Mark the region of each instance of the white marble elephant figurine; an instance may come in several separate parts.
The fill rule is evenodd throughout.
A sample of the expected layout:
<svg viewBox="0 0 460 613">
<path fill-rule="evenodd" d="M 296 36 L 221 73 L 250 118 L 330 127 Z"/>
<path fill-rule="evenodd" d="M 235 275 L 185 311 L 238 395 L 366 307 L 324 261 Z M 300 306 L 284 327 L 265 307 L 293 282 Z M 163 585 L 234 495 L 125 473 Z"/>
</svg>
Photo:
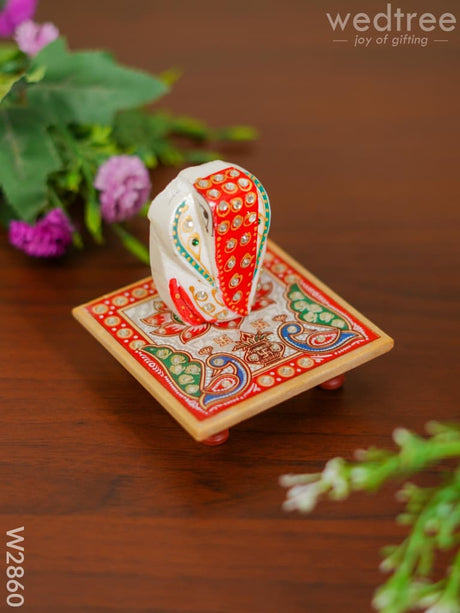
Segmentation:
<svg viewBox="0 0 460 613">
<path fill-rule="evenodd" d="M 204 322 L 225 321 L 246 315 L 250 312 L 263 262 L 270 221 L 270 207 L 268 197 L 260 181 L 250 173 L 239 166 L 221 161 L 214 161 L 183 170 L 151 203 L 148 215 L 150 222 L 150 259 L 153 278 L 161 299 L 183 321 L 194 326 Z"/>
</svg>

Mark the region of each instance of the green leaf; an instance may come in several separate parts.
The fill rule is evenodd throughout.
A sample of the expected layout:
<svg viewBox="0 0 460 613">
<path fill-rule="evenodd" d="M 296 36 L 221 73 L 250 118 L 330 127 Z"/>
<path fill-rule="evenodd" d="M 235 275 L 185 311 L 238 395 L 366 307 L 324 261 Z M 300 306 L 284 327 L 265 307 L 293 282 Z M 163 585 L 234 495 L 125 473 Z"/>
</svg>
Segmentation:
<svg viewBox="0 0 460 613">
<path fill-rule="evenodd" d="M 200 164 L 216 160 L 222 159 L 222 155 L 219 152 L 196 149 L 192 149 L 184 152 L 185 159 L 192 164 Z"/>
<path fill-rule="evenodd" d="M 0 192 L 0 222 L 3 226 L 8 227 L 10 221 L 17 218 L 17 214 L 15 212 L 7 202 Z"/>
<path fill-rule="evenodd" d="M 126 148 L 133 147 L 144 147 L 151 149 L 159 139 L 163 138 L 168 134 L 169 122 L 166 115 L 159 113 L 151 115 L 137 109 L 119 112 L 115 117 L 113 131 L 113 137 L 119 145 Z"/>
<path fill-rule="evenodd" d="M 144 160 L 149 160 L 155 165 L 157 160 L 166 165 L 181 165 L 185 160 L 184 154 L 175 146 L 168 139 L 172 124 L 170 116 L 164 113 L 158 113 L 151 115 L 139 110 L 130 110 L 118 114 L 115 119 L 113 137 L 119 146 L 124 149 L 137 154 Z"/>
<path fill-rule="evenodd" d="M 210 137 L 211 132 L 204 122 L 187 116 L 178 116 L 180 117 L 171 118 L 170 123 L 170 130 L 176 134 L 186 136 L 193 139 L 204 140 Z"/>
<path fill-rule="evenodd" d="M 36 83 L 42 80 L 44 77 L 46 73 L 46 67 L 44 66 L 34 66 L 28 71 L 26 75 L 26 79 L 28 83 Z"/>
<path fill-rule="evenodd" d="M 43 210 L 47 202 L 47 178 L 50 173 L 57 170 L 61 167 L 61 161 L 52 140 L 43 124 L 35 114 L 26 109 L 9 107 L 0 110 L 0 184 L 11 207 L 15 210 L 19 217 L 29 222 L 34 221 L 38 213 Z"/>
<path fill-rule="evenodd" d="M 155 153 L 158 157 L 162 164 L 170 166 L 177 166 L 185 162 L 185 157 L 184 153 L 170 142 L 166 140 L 161 140 L 156 143 L 155 148 Z"/>
<path fill-rule="evenodd" d="M 150 261 L 149 256 L 149 252 L 146 246 L 132 235 L 122 226 L 119 224 L 115 223 L 111 225 L 111 226 L 114 231 L 120 238 L 125 248 L 138 258 L 143 264 L 149 265 Z"/>
<path fill-rule="evenodd" d="M 42 80 L 28 89 L 28 100 L 30 105 L 41 113 L 49 124 L 86 123 L 107 124 L 111 123 L 116 112 L 122 109 L 133 107 L 153 101 L 168 91 L 168 87 L 159 79 L 141 72 L 117 65 L 107 53 L 95 51 L 68 53 L 64 39 L 57 39 L 42 50 L 33 60 L 32 69 L 46 65 L 46 73 Z"/>
<path fill-rule="evenodd" d="M 13 75 L 5 74 L 0 73 L 0 101 L 1 103 L 11 90 L 13 86 L 16 82 L 20 81 L 23 76 L 22 74 L 17 75 Z"/>
<path fill-rule="evenodd" d="M 214 139 L 218 140 L 237 141 L 247 141 L 256 139 L 258 135 L 257 130 L 250 126 L 246 126 L 242 125 L 240 126 L 233 126 L 225 128 L 218 129 L 214 131 L 213 135 Z"/>
<path fill-rule="evenodd" d="M 180 79 L 182 75 L 182 70 L 178 68 L 173 67 L 159 74 L 158 78 L 162 80 L 166 85 L 170 86 Z"/>
<path fill-rule="evenodd" d="M 18 53 L 18 47 L 14 44 L 4 44 L 0 46 L 0 64 L 7 62 L 14 58 Z M 1 4 L 2 0 L 0 0 L 0 10 L 2 9 Z"/>
<path fill-rule="evenodd" d="M 11 74 L 9 75 L 24 73 L 29 69 L 30 63 L 30 58 L 24 53 L 16 47 L 12 46 L 8 46 L 0 49 L 0 72 L 4 74 Z"/>
</svg>

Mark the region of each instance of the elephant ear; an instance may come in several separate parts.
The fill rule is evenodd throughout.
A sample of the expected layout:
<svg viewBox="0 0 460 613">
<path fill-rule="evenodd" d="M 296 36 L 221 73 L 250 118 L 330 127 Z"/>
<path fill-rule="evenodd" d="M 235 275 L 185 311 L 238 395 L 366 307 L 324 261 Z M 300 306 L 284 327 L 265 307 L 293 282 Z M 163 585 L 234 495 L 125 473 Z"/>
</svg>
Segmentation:
<svg viewBox="0 0 460 613">
<path fill-rule="evenodd" d="M 212 212 L 214 233 L 214 243 L 219 286 L 225 305 L 237 314 L 246 315 L 250 309 L 249 301 L 254 277 L 259 257 L 258 251 L 259 193 L 254 179 L 235 167 L 229 167 L 196 180 L 194 187 L 207 202 Z"/>
</svg>

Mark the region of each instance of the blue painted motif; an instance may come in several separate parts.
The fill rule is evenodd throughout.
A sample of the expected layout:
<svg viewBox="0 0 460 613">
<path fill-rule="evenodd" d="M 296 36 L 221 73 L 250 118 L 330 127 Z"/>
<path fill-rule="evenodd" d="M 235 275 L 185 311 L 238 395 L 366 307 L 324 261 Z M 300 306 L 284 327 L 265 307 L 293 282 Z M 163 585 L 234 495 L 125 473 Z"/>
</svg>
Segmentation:
<svg viewBox="0 0 460 613">
<path fill-rule="evenodd" d="M 303 342 L 294 338 L 296 335 L 305 331 L 301 325 L 297 323 L 291 322 L 281 326 L 279 333 L 283 340 L 291 346 L 303 351 L 310 353 L 329 353 L 344 345 L 354 338 L 361 335 L 356 332 L 350 330 L 346 331 L 336 329 L 338 334 L 336 339 L 333 344 L 329 344 L 323 347 L 314 346 L 308 342 L 308 336 Z"/>
</svg>

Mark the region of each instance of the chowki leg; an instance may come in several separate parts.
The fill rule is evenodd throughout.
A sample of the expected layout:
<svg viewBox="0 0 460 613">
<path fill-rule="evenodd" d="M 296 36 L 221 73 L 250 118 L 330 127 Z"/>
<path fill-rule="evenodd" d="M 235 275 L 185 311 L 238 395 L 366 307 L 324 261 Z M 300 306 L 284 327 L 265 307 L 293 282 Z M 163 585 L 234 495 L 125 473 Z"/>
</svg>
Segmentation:
<svg viewBox="0 0 460 613">
<path fill-rule="evenodd" d="M 224 444 L 228 440 L 229 436 L 229 429 L 226 429 L 211 436 L 199 442 L 205 445 L 210 446 L 216 446 Z"/>
<path fill-rule="evenodd" d="M 324 382 L 319 385 L 318 387 L 324 390 L 330 391 L 339 389 L 342 387 L 345 380 L 345 376 L 346 375 L 342 374 Z"/>
</svg>

